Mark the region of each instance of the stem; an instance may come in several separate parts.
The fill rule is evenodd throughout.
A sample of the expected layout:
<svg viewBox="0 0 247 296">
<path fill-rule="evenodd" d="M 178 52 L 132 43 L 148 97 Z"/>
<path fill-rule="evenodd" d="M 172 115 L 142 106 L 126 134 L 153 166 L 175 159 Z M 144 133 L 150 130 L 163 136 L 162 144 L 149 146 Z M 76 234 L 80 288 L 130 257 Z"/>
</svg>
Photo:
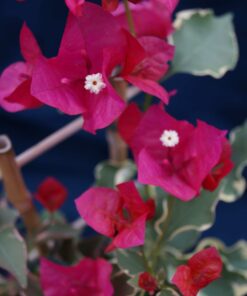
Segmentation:
<svg viewBox="0 0 247 296">
<path fill-rule="evenodd" d="M 139 88 L 133 86 L 129 86 L 126 91 L 126 101 L 128 101 L 133 98 L 140 93 L 140 89 L 137 89 Z"/>
<path fill-rule="evenodd" d="M 55 217 L 55 213 L 53 212 L 49 212 L 49 223 L 51 226 L 55 224 L 55 219 L 56 221 Z"/>
<path fill-rule="evenodd" d="M 169 283 L 168 281 L 165 285 L 165 288 L 170 288 L 176 291 L 179 296 L 183 296 L 183 295 L 177 287 L 177 286 L 174 285 Z"/>
<path fill-rule="evenodd" d="M 107 139 L 109 150 L 109 156 L 110 162 L 114 165 L 120 165 L 124 163 L 128 157 L 128 148 L 126 144 L 122 139 L 120 135 L 117 130 L 118 129 L 112 128 L 108 128 L 107 131 Z M 125 81 L 121 80 L 113 80 L 112 83 L 113 86 L 120 96 L 126 101 L 127 93 L 127 84 Z"/>
<path fill-rule="evenodd" d="M 136 37 L 135 26 L 134 27 L 134 22 L 131 10 L 130 11 L 128 0 L 124 0 L 123 2 L 124 4 L 126 16 L 129 28 L 129 30 L 132 35 L 132 36 Z"/>
<path fill-rule="evenodd" d="M 107 132 L 107 140 L 109 151 L 109 157 L 110 161 L 113 165 L 120 166 L 125 162 L 128 157 L 128 150 L 127 146 L 120 136 L 118 132 L 119 131 L 108 129 Z"/>
<path fill-rule="evenodd" d="M 155 274 L 154 273 L 151 266 L 150 265 L 146 256 L 145 251 L 143 246 L 141 246 L 140 249 L 143 259 L 146 270 L 151 274 Z"/>
<path fill-rule="evenodd" d="M 82 117 L 80 117 L 63 127 L 46 138 L 37 144 L 27 150 L 18 156 L 16 159 L 18 166 L 21 167 L 25 165 L 27 163 L 38 157 L 44 153 L 48 150 L 52 148 L 82 129 L 83 121 Z"/>
<path fill-rule="evenodd" d="M 149 94 L 146 94 L 145 96 L 143 108 L 145 112 L 146 111 L 152 103 L 152 100 L 153 96 Z"/>
<path fill-rule="evenodd" d="M 164 240 L 165 240 L 166 232 L 168 228 L 172 215 L 173 205 L 174 207 L 175 200 L 173 197 L 168 203 L 167 211 L 168 211 L 167 217 L 164 224 L 162 233 L 158 239 L 154 248 L 151 253 L 151 258 L 153 258 L 153 267 L 155 267 L 160 251 L 160 249 L 162 245 Z"/>
<path fill-rule="evenodd" d="M 0 166 L 2 174 L 5 190 L 7 194 L 8 199 L 19 212 L 30 235 L 35 233 L 39 229 L 41 225 L 39 217 L 33 205 L 31 200 L 30 195 L 25 185 L 23 178 L 15 160 L 15 156 L 10 139 L 4 135 L 0 135 Z"/>
</svg>

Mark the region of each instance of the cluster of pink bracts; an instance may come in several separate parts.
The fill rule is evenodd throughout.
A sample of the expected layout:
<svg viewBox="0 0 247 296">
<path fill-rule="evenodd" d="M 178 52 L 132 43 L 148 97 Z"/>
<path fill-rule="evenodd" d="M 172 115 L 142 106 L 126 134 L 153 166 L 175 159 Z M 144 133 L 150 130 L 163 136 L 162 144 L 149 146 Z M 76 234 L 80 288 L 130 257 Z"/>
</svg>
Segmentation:
<svg viewBox="0 0 247 296">
<path fill-rule="evenodd" d="M 118 118 L 118 129 L 122 137 L 131 148 L 138 168 L 138 179 L 140 183 L 158 186 L 170 194 L 184 201 L 188 201 L 198 196 L 202 188 L 212 191 L 216 189 L 222 178 L 229 173 L 232 168 L 230 145 L 226 138 L 226 131 L 222 131 L 199 120 L 196 127 L 185 121 L 179 121 L 169 115 L 164 109 L 164 105 L 169 103 L 169 94 L 158 82 L 168 72 L 168 62 L 172 60 L 174 55 L 174 47 L 167 43 L 166 37 L 173 32 L 171 16 L 179 0 L 165 0 L 131 1 L 130 8 L 133 16 L 136 36 L 130 33 L 124 13 L 123 4 L 118 4 L 118 0 L 103 0 L 103 7 L 80 0 L 65 0 L 70 11 L 57 56 L 50 58 L 44 56 L 33 35 L 25 23 L 21 29 L 20 38 L 21 51 L 25 62 L 18 62 L 9 66 L 0 76 L 0 106 L 8 111 L 13 112 L 48 105 L 70 115 L 81 114 L 84 119 L 83 129 L 93 133 L 98 129 L 106 127 Z M 106 251 L 110 252 L 116 248 L 128 248 L 144 245 L 146 221 L 153 218 L 155 211 L 155 204 L 152 198 L 144 202 L 132 181 L 117 185 L 117 189 L 101 188 L 91 188 L 76 200 L 77 209 L 85 221 L 98 232 L 112 239 Z M 110 264 L 103 259 L 94 260 L 87 258 L 74 267 L 63 267 L 42 258 L 41 265 L 41 280 L 45 295 L 72 295 L 114 295 L 110 279 L 112 268 Z M 220 276 L 222 268 L 222 262 L 215 248 L 209 248 L 198 253 L 189 260 L 187 265 L 179 266 L 172 280 L 184 296 L 194 296 L 202 288 Z M 162 103 L 151 107 L 143 114 L 134 103 L 128 105 L 119 95 L 112 85 L 113 80 L 124 80 L 145 92 L 160 99 Z M 59 182 L 50 178 L 41 185 L 35 196 L 52 213 L 61 206 L 68 192 Z M 145 272 L 139 277 L 139 286 L 151 294 L 158 290 L 158 284 L 153 276 Z"/>
<path fill-rule="evenodd" d="M 145 221 L 153 218 L 155 210 L 155 205 L 152 198 L 145 202 L 142 199 L 133 182 L 126 182 L 117 186 L 117 190 L 106 188 L 90 188 L 83 196 L 76 200 L 77 207 L 80 214 L 94 230 L 113 239 L 111 243 L 106 250 L 108 253 L 116 248 L 128 248 L 144 244 L 145 236 Z M 112 265 L 103 259 L 94 260 L 89 258 L 85 258 L 76 265 L 71 267 L 62 266 L 54 263 L 46 259 L 41 259 L 41 266 L 40 270 L 42 287 L 46 296 L 55 296 L 59 293 L 62 296 L 79 296 L 83 295 L 102 296 L 113 296 L 113 288 L 111 284 Z M 213 281 L 220 277 L 222 270 L 222 261 L 216 249 L 212 247 L 196 253 L 188 262 L 187 265 L 182 265 L 178 267 L 172 279 L 172 283 L 177 286 L 183 296 L 196 296 L 199 291 Z M 49 211 L 53 212 L 61 207 L 67 196 L 67 190 L 60 182 L 50 177 L 43 181 L 35 194 L 36 199 Z M 138 286 L 153 295 L 159 290 L 159 285 L 155 277 L 147 272 L 143 272 L 139 276 Z M 59 284 L 54 285 L 55 282 Z"/>
<path fill-rule="evenodd" d="M 62 266 L 54 263 L 46 259 L 41 259 L 41 283 L 46 296 L 54 296 L 59 294 L 61 296 L 82 296 L 86 295 L 99 296 L 112 296 L 114 292 L 111 283 L 110 276 L 111 278 L 112 267 L 110 263 L 103 259 L 98 259 L 94 260 L 89 258 L 85 258 L 76 265 L 71 267 Z M 172 279 L 172 283 L 177 286 L 183 296 L 194 296 L 203 288 L 213 281 L 220 277 L 222 269 L 222 261 L 216 249 L 212 247 L 201 251 L 196 254 L 188 261 L 187 265 L 182 265 L 178 267 Z M 153 295 L 158 289 L 158 284 L 156 279 L 152 275 L 146 272 L 140 274 L 138 283 L 141 288 Z"/>
<path fill-rule="evenodd" d="M 125 108 L 126 104 L 113 87 L 111 81 L 118 79 L 122 79 L 136 86 L 145 92 L 158 97 L 167 105 L 169 98 L 168 93 L 157 81 L 163 77 L 168 69 L 168 61 L 172 60 L 174 53 L 174 47 L 168 44 L 164 39 L 171 31 L 170 13 L 165 18 L 162 14 L 163 21 L 155 15 L 161 15 L 161 8 L 157 4 L 161 1 L 154 0 L 151 6 L 144 3 L 140 6 L 141 10 L 133 11 L 138 20 L 137 33 L 136 39 L 126 29 L 126 24 L 121 11 L 114 16 L 97 5 L 85 2 L 80 9 L 80 17 L 70 13 L 67 22 L 57 56 L 52 58 L 44 57 L 34 37 L 28 27 L 24 24 L 21 31 L 20 38 L 21 51 L 25 61 L 13 64 L 4 71 L 0 79 L 0 106 L 11 112 L 37 107 L 44 104 L 54 107 L 67 114 L 73 115 L 82 114 L 84 121 L 83 129 L 92 132 L 109 125 L 118 118 Z M 153 29 L 147 19 L 142 19 L 142 13 L 151 15 L 153 19 Z M 165 3 L 163 3 L 163 10 L 167 11 Z"/>
</svg>

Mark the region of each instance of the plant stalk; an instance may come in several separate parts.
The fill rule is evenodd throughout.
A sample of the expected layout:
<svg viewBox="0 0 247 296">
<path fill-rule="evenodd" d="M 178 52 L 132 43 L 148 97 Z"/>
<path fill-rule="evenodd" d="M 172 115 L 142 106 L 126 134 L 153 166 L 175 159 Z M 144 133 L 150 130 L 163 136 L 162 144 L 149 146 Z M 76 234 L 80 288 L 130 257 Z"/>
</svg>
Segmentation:
<svg viewBox="0 0 247 296">
<path fill-rule="evenodd" d="M 116 122 L 113 126 L 107 129 L 107 134 L 106 136 L 108 144 L 109 152 L 109 156 L 110 162 L 114 165 L 120 166 L 127 160 L 128 156 L 128 148 L 126 144 L 122 139 L 116 128 Z M 121 80 L 113 80 L 112 83 L 113 86 L 120 96 L 126 101 L 127 99 L 127 84 L 125 81 Z"/>
<path fill-rule="evenodd" d="M 155 268 L 162 244 L 163 244 L 166 237 L 166 233 L 169 226 L 170 221 L 172 216 L 172 212 L 175 201 L 175 200 L 173 197 L 168 204 L 167 210 L 168 212 L 161 234 L 158 238 L 156 243 L 151 253 L 151 257 L 153 262 L 153 268 Z"/>
<path fill-rule="evenodd" d="M 123 0 L 124 5 L 125 9 L 126 16 L 129 29 L 129 30 L 132 35 L 132 36 L 136 37 L 135 27 L 133 18 L 131 10 L 130 11 L 128 0 Z"/>
</svg>

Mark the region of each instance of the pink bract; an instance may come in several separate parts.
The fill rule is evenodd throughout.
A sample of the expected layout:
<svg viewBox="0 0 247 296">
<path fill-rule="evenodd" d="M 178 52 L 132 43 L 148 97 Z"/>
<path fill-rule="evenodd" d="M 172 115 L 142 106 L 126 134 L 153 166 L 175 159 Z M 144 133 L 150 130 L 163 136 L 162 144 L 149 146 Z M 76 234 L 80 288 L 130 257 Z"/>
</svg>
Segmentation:
<svg viewBox="0 0 247 296">
<path fill-rule="evenodd" d="M 169 35 L 173 31 L 172 24 L 172 18 L 171 16 L 174 10 L 178 3 L 178 0 L 169 0 L 171 1 L 163 0 L 152 0 L 148 1 L 144 0 L 137 4 L 130 4 L 130 6 L 134 20 L 135 30 L 138 37 L 145 36 L 155 36 L 163 39 Z M 127 30 L 128 30 L 128 24 L 126 18 L 124 6 L 123 4 L 120 4 L 117 9 L 112 13 L 116 18 L 121 26 Z"/>
<path fill-rule="evenodd" d="M 107 248 L 108 252 L 116 248 L 128 248 L 143 245 L 145 238 L 145 228 L 146 220 L 153 218 L 155 208 L 154 201 L 151 199 L 146 202 L 143 201 L 136 188 L 133 182 L 127 182 L 118 185 L 116 190 L 108 188 L 98 187 L 90 189 L 81 195 L 76 201 L 76 206 L 78 211 L 81 216 L 87 223 L 91 227 L 98 232 L 113 239 L 111 243 Z"/>
<path fill-rule="evenodd" d="M 42 257 L 40 267 L 41 283 L 44 296 L 80 296 L 84 295 L 99 296 L 113 296 L 113 287 L 110 280 L 111 275 L 112 271 L 112 267 L 110 263 L 103 259 L 99 258 L 95 260 L 89 258 L 85 258 L 80 261 L 77 265 L 71 266 L 65 266 L 59 265 L 48 260 Z"/>
<path fill-rule="evenodd" d="M 203 183 L 203 187 L 208 190 L 213 191 L 217 188 L 221 180 L 231 171 L 234 166 L 233 162 L 231 160 L 231 154 L 232 152 L 230 143 L 225 139 L 222 142 L 223 149 L 219 160 L 217 164 L 211 171 L 207 177 L 205 179 Z"/>
<path fill-rule="evenodd" d="M 182 265 L 178 267 L 172 279 L 172 283 L 176 285 L 179 289 L 183 296 L 196 296 L 199 291 L 221 276 L 222 268 L 223 264 L 220 256 L 217 250 L 213 247 L 201 251 L 197 253 L 188 261 L 187 265 Z"/>
<path fill-rule="evenodd" d="M 112 80 L 116 78 L 124 79 L 145 91 L 160 98 L 164 103 L 168 103 L 168 93 L 156 81 L 166 73 L 168 60 L 172 60 L 174 49 L 163 41 L 151 37 L 138 41 L 120 26 L 115 18 L 99 6 L 85 2 L 81 8 L 81 17 L 76 17 L 70 13 L 57 57 L 50 59 L 40 58 L 37 62 L 33 74 L 31 90 L 33 95 L 42 102 L 58 109 L 67 114 L 82 114 L 84 121 L 84 129 L 91 132 L 109 125 L 122 113 L 126 104 L 113 88 L 111 84 Z M 94 74 L 99 74 L 104 86 L 96 93 L 84 88 L 87 79 Z"/>
<path fill-rule="evenodd" d="M 123 110 L 125 104 L 112 87 L 110 82 L 109 77 L 113 69 L 123 58 L 125 51 L 125 37 L 120 27 L 114 25 L 117 23 L 113 17 L 98 6 L 90 3 L 85 3 L 82 7 L 82 17 L 76 17 L 71 14 L 69 15 L 60 47 L 58 56 L 51 59 L 45 59 L 43 58 L 38 61 L 34 70 L 32 88 L 32 93 L 41 101 L 46 104 L 56 108 L 67 114 L 73 115 L 78 114 L 82 114 L 84 119 L 84 129 L 94 133 L 96 129 L 102 128 L 108 125 L 118 117 Z M 101 73 L 105 86 L 99 94 L 92 93 L 84 88 L 85 80 L 86 75 Z M 92 19 L 98 20 L 92 23 Z"/>
<path fill-rule="evenodd" d="M 82 10 L 81 10 L 83 3 L 84 5 L 85 0 L 65 0 L 65 2 L 69 9 L 73 14 L 77 16 L 81 16 L 82 12 Z"/>
<path fill-rule="evenodd" d="M 130 83 L 136 86 L 143 91 L 159 98 L 167 105 L 169 101 L 169 95 L 163 87 L 156 82 L 164 76 L 168 69 L 168 61 L 172 60 L 174 55 L 174 47 L 168 44 L 163 40 L 156 37 L 141 37 L 137 40 L 139 41 L 138 49 L 136 43 L 136 48 L 132 48 L 129 44 L 128 61 L 122 71 L 119 75 L 124 79 Z M 139 55 L 143 50 L 143 56 Z"/>
<path fill-rule="evenodd" d="M 24 22 L 20 34 L 20 42 L 21 52 L 26 62 L 17 62 L 11 65 L 4 70 L 0 77 L 0 106 L 6 110 L 10 112 L 15 112 L 20 111 L 25 109 L 34 108 L 38 107 L 42 105 L 35 97 L 31 95 L 30 91 L 32 76 L 32 70 L 35 62 L 38 57 L 42 55 L 41 51 L 35 38 L 30 30 Z"/>
<path fill-rule="evenodd" d="M 138 169 L 138 181 L 145 184 L 150 184 L 161 187 L 167 192 L 182 200 L 187 201 L 195 197 L 199 194 L 204 181 L 208 176 L 220 162 L 225 145 L 226 137 L 225 139 L 226 131 L 222 131 L 199 120 L 196 127 L 185 121 L 179 121 L 169 115 L 162 107 L 157 105 L 153 106 L 144 114 L 139 111 L 136 105 L 131 104 L 119 119 L 119 130 L 121 135 L 130 146 L 134 154 Z M 164 145 L 161 140 L 161 137 L 164 132 L 171 132 L 176 134 L 179 140 L 171 147 Z M 130 116 L 135 119 L 130 120 Z"/>
<path fill-rule="evenodd" d="M 35 192 L 35 197 L 48 211 L 53 212 L 59 209 L 65 201 L 67 197 L 68 193 L 67 190 L 63 184 L 61 183 L 56 179 L 52 177 L 47 177 L 39 186 L 36 193 Z"/>
</svg>

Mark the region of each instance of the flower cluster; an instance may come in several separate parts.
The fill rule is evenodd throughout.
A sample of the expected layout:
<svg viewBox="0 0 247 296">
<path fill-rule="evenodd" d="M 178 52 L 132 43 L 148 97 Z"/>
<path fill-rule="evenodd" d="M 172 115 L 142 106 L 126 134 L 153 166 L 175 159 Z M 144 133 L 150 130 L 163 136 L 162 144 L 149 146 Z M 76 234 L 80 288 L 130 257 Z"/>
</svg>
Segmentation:
<svg viewBox="0 0 247 296">
<path fill-rule="evenodd" d="M 92 188 L 85 192 L 76 200 L 76 204 L 78 211 L 85 221 L 94 229 L 98 232 L 113 239 L 110 245 L 108 246 L 106 251 L 111 251 L 117 248 L 128 248 L 143 245 L 145 238 L 145 226 L 146 220 L 153 219 L 155 207 L 154 202 L 151 198 L 146 202 L 143 201 L 133 182 L 126 182 L 117 186 L 117 190 L 106 188 Z"/>
<path fill-rule="evenodd" d="M 204 288 L 212 282 L 219 278 L 221 275 L 223 263 L 219 254 L 217 250 L 213 247 L 210 247 L 195 254 L 189 259 L 187 264 L 178 266 L 172 278 L 171 282 L 179 289 L 180 293 L 184 296 L 196 296 L 200 290 Z M 139 287 L 148 292 L 152 295 L 157 291 L 159 291 L 159 284 L 157 280 L 154 276 L 147 272 L 144 272 L 139 275 L 138 283 Z"/>
<path fill-rule="evenodd" d="M 152 106 L 144 115 L 135 104 L 130 104 L 119 120 L 119 130 L 122 136 L 132 149 L 138 168 L 138 179 L 141 183 L 159 186 L 171 194 L 185 201 L 187 201 L 199 195 L 201 187 L 211 190 L 214 190 L 218 185 L 221 179 L 229 173 L 233 166 L 230 158 L 231 152 L 230 144 L 225 137 L 227 131 L 222 131 L 201 121 L 197 121 L 197 128 L 186 121 L 178 121 L 163 110 L 162 106 Z"/>
<path fill-rule="evenodd" d="M 138 87 L 142 90 L 161 99 L 164 103 L 168 103 L 168 93 L 156 82 L 164 76 L 168 69 L 167 62 L 173 58 L 175 48 L 156 35 L 140 34 L 139 38 L 135 38 L 127 31 L 119 18 L 112 15 L 98 6 L 90 3 L 83 3 L 79 1 L 66 1 L 72 12 L 69 15 L 57 56 L 52 58 L 44 57 L 34 37 L 25 24 L 21 30 L 20 41 L 22 54 L 26 62 L 19 62 L 12 65 L 5 70 L 0 79 L 0 106 L 11 112 L 14 112 L 30 108 L 38 107 L 44 104 L 56 108 L 69 115 L 82 114 L 85 122 L 83 128 L 91 132 L 109 125 L 122 113 L 125 107 L 125 103 L 112 86 L 113 80 L 122 79 Z"/>
<path fill-rule="evenodd" d="M 30 29 L 23 23 L 20 34 L 20 47 L 24 61 L 16 62 L 3 71 L 0 77 L 0 106 L 10 112 L 15 112 L 40 107 L 45 105 L 55 108 L 68 115 L 79 115 L 83 117 L 83 129 L 91 133 L 115 123 L 122 138 L 129 146 L 133 154 L 138 173 L 138 182 L 145 186 L 146 192 L 150 195 L 150 185 L 159 187 L 174 197 L 186 202 L 198 197 L 203 189 L 214 191 L 233 166 L 231 159 L 231 147 L 226 137 L 227 131 L 220 130 L 205 122 L 198 120 L 196 126 L 184 120 L 177 120 L 166 112 L 165 107 L 169 102 L 170 93 L 158 82 L 168 74 L 169 64 L 173 59 L 176 48 L 167 41 L 173 32 L 172 15 L 179 0 L 131 0 L 121 3 L 117 0 L 102 0 L 102 7 L 83 0 L 65 0 L 69 13 L 57 55 L 49 58 L 44 55 Z M 133 180 L 116 185 L 116 188 L 92 187 L 75 200 L 75 204 L 80 215 L 91 228 L 111 240 L 105 251 L 110 252 L 118 248 L 124 249 L 142 246 L 145 242 L 146 226 L 160 209 L 156 207 L 155 196 L 150 196 L 146 200 L 139 192 Z M 56 264 L 43 257 L 40 270 L 42 287 L 45 296 L 81 296 L 85 295 L 106 296 L 113 296 L 113 289 L 110 279 L 113 267 L 104 259 L 83 258 L 77 265 L 69 267 Z M 220 277 L 222 269 L 222 261 L 216 249 L 209 248 L 194 255 L 186 265 L 179 266 L 172 278 L 170 287 L 177 289 L 184 296 L 194 296 L 212 281 Z M 50 177 L 42 182 L 33 196 L 51 213 L 59 209 L 67 198 L 67 189 L 55 179 Z M 120 80 L 126 88 L 131 84 L 150 96 L 155 96 L 160 100 L 159 104 L 153 105 L 142 112 L 135 103 L 128 103 L 115 86 Z M 154 271 L 157 255 L 152 265 L 145 257 L 146 270 L 139 274 L 138 286 L 151 295 L 155 295 L 164 287 L 165 279 L 160 286 L 160 280 Z M 157 223 L 148 224 L 155 228 L 163 218 L 169 223 L 169 208 Z M 156 240 L 159 248 L 161 243 L 162 235 Z"/>
</svg>

